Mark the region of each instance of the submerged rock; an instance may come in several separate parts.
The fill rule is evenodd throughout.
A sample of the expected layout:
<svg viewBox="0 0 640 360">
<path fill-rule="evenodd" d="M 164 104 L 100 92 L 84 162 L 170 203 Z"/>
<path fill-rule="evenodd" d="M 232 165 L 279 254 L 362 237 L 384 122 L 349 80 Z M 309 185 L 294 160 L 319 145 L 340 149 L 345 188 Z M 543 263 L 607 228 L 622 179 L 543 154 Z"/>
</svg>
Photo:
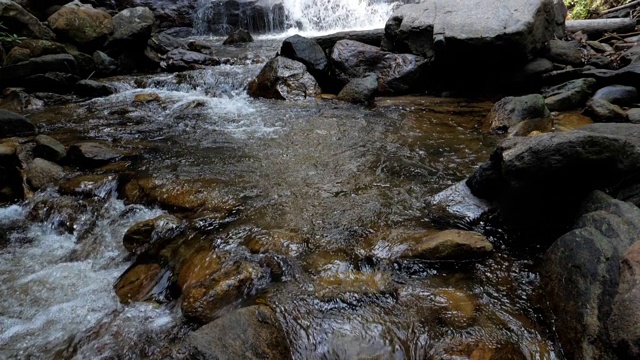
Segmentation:
<svg viewBox="0 0 640 360">
<path fill-rule="evenodd" d="M 59 191 L 64 194 L 76 195 L 88 197 L 93 197 L 95 196 L 104 198 L 108 195 L 112 194 L 115 189 L 117 184 L 118 176 L 113 174 L 89 174 L 87 175 L 81 175 L 74 177 L 59 184 Z"/>
<path fill-rule="evenodd" d="M 257 77 L 248 84 L 248 95 L 256 98 L 261 97 L 269 99 L 290 100 L 299 100 L 312 99 L 321 93 L 317 82 L 307 70 L 304 64 L 281 56 L 278 56 L 268 62 L 263 68 Z"/>
<path fill-rule="evenodd" d="M 291 257 L 300 255 L 308 246 L 308 242 L 306 238 L 297 233 L 285 230 L 272 230 L 250 235 L 244 242 L 245 246 L 253 253 L 261 254 L 270 253 L 283 256 Z"/>
<path fill-rule="evenodd" d="M 468 260 L 482 258 L 493 252 L 493 246 L 484 235 L 476 232 L 457 230 L 445 230 L 425 237 L 418 243 L 407 251 L 402 257 L 411 257 L 429 260 Z"/>
<path fill-rule="evenodd" d="M 114 286 L 115 292 L 121 303 L 126 304 L 134 302 L 142 301 L 149 297 L 151 292 L 157 284 L 163 274 L 161 265 L 156 264 L 139 264 L 127 270 L 118 280 Z"/>
<path fill-rule="evenodd" d="M 431 209 L 430 218 L 440 223 L 455 224 L 469 224 L 477 221 L 484 215 L 493 209 L 495 205 L 488 201 L 475 196 L 471 192 L 465 181 L 461 181 L 427 199 L 427 203 L 431 204 Z"/>
<path fill-rule="evenodd" d="M 236 44 L 243 43 L 253 42 L 254 40 L 250 33 L 247 31 L 242 29 L 238 29 L 238 30 L 229 35 L 225 40 L 224 39 L 223 45 L 232 45 Z"/>
<path fill-rule="evenodd" d="M 544 119 L 550 117 L 550 113 L 546 106 L 544 97 L 538 94 L 532 94 L 519 97 L 505 97 L 496 103 L 487 117 L 491 132 L 497 132 L 502 133 L 506 132 L 509 128 L 525 120 L 536 119 Z"/>
<path fill-rule="evenodd" d="M 196 354 L 203 359 L 211 360 L 254 359 L 276 360 L 292 358 L 287 339 L 280 323 L 274 311 L 266 305 L 254 305 L 237 310 L 206 325 L 192 333 L 187 340 L 196 350 Z"/>
<path fill-rule="evenodd" d="M 128 251 L 137 255 L 147 252 L 157 252 L 159 247 L 164 243 L 171 240 L 180 230 L 180 220 L 173 216 L 165 214 L 155 218 L 136 223 L 127 230 L 123 238 L 123 245 Z"/>
</svg>

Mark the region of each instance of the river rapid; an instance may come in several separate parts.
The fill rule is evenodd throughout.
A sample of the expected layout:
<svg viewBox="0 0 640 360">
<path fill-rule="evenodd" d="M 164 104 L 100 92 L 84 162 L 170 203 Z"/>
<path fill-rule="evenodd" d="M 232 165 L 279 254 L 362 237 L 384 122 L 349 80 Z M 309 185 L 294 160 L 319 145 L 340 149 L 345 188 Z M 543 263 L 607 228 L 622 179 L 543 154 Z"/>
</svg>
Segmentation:
<svg viewBox="0 0 640 360">
<path fill-rule="evenodd" d="M 31 111 L 29 118 L 43 132 L 67 144 L 84 139 L 99 140 L 137 154 L 120 169 L 131 177 L 144 176 L 167 180 L 215 179 L 227 195 L 242 203 L 229 217 L 211 223 L 204 219 L 195 240 L 181 245 L 234 258 L 252 256 L 243 240 L 248 233 L 271 231 L 293 233 L 301 242 L 289 242 L 277 256 L 285 266 L 279 282 L 257 284 L 247 297 L 224 308 L 220 316 L 242 306 L 264 302 L 275 308 L 295 359 L 557 359 L 554 345 L 532 300 L 538 279 L 534 256 L 511 250 L 504 244 L 518 241 L 482 222 L 456 224 L 460 227 L 487 232 L 497 251 L 482 261 L 445 264 L 396 257 L 407 245 L 381 235 L 402 231 L 434 230 L 442 227 L 425 199 L 460 181 L 488 157 L 498 139 L 484 133 L 479 126 L 493 104 L 485 100 L 420 97 L 378 98 L 372 108 L 321 99 L 299 102 L 252 99 L 245 94 L 246 85 L 277 50 L 282 40 L 269 35 L 229 50 L 230 64 L 181 73 L 118 77 L 104 80 L 118 88 L 117 95 Z M 178 294 L 170 293 L 159 300 L 121 304 L 112 286 L 137 259 L 124 249 L 121 238 L 132 224 L 169 212 L 161 207 L 124 202 L 114 180 L 106 182 L 90 197 L 64 195 L 53 189 L 42 190 L 24 202 L 0 207 L 0 359 L 171 359 L 190 358 L 183 339 L 199 325 L 183 318 Z M 199 37 L 219 48 L 222 38 Z M 60 228 L 72 216 L 74 227 L 70 232 Z"/>
</svg>

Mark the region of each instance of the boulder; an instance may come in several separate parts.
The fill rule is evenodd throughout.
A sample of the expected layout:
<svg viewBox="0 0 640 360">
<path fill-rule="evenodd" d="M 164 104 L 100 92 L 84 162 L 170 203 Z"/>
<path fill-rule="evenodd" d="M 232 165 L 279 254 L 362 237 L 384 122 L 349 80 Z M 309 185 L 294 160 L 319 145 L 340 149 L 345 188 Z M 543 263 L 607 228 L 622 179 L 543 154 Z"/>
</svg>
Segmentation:
<svg viewBox="0 0 640 360">
<path fill-rule="evenodd" d="M 427 236 L 402 256 L 405 257 L 418 258 L 428 260 L 467 260 L 483 258 L 490 254 L 493 250 L 493 245 L 488 241 L 486 237 L 479 233 L 471 231 L 453 230 L 446 230 Z"/>
<path fill-rule="evenodd" d="M 255 79 L 250 82 L 248 86 L 248 94 L 256 98 L 261 97 L 270 99 L 289 100 L 298 100 L 313 99 L 320 93 L 320 89 L 316 81 L 307 70 L 305 65 L 299 62 L 280 56 L 278 56 L 269 61 L 263 68 Z"/>
<path fill-rule="evenodd" d="M 28 119 L 23 116 L 13 112 L 4 109 L 0 109 L 0 138 L 12 137 L 17 136 L 30 136 L 36 134 L 36 128 Z"/>
<path fill-rule="evenodd" d="M 11 49 L 6 58 L 4 64 L 9 65 L 14 64 L 34 58 L 46 55 L 59 54 L 67 53 L 67 51 L 63 45 L 53 41 L 43 40 L 28 39 L 22 41 Z"/>
<path fill-rule="evenodd" d="M 561 111 L 575 109 L 583 106 L 593 93 L 596 82 L 594 79 L 588 78 L 583 78 L 581 79 L 573 80 L 544 90 L 545 102 L 549 111 Z"/>
<path fill-rule="evenodd" d="M 583 112 L 586 115 L 592 118 L 596 122 L 628 122 L 627 115 L 625 111 L 618 106 L 611 103 L 605 100 L 597 99 L 592 97 L 587 103 L 586 107 Z"/>
<path fill-rule="evenodd" d="M 295 35 L 285 39 L 282 44 L 280 51 L 280 55 L 293 60 L 300 62 L 305 65 L 310 73 L 315 75 L 321 73 L 326 69 L 328 62 L 324 51 L 314 40 L 303 37 L 299 35 Z"/>
<path fill-rule="evenodd" d="M 640 108 L 632 108 L 627 111 L 627 117 L 629 121 L 630 122 L 636 124 L 640 124 Z"/>
<path fill-rule="evenodd" d="M 218 58 L 200 53 L 179 48 L 178 49 L 174 49 L 165 54 L 163 59 L 159 65 L 164 69 L 170 71 L 183 71 L 204 66 L 213 66 L 221 64 Z"/>
<path fill-rule="evenodd" d="M 44 92 L 61 94 L 65 94 L 71 92 L 74 86 L 80 79 L 79 77 L 73 74 L 70 74 L 58 72 L 48 72 L 44 74 L 38 74 L 32 75 L 24 79 L 23 83 L 28 92 Z"/>
<path fill-rule="evenodd" d="M 443 57 L 449 59 L 490 65 L 523 63 L 528 59 L 534 58 L 548 41 L 556 36 L 563 37 L 566 8 L 561 0 L 513 0 L 508 2 L 489 0 L 428 0 L 417 4 L 409 4 L 402 6 L 395 11 L 385 25 L 385 48 L 400 53 L 411 53 L 429 59 Z"/>
<path fill-rule="evenodd" d="M 38 39 L 51 40 L 55 39 L 55 34 L 48 28 L 41 23 L 36 17 L 32 15 L 26 10 L 15 2 L 8 0 L 0 0 L 0 21 L 6 25 L 10 24 L 11 32 L 21 36 L 33 39 Z"/>
<path fill-rule="evenodd" d="M 28 184 L 34 189 L 37 190 L 52 185 L 63 177 L 64 173 L 63 168 L 55 163 L 40 158 L 36 158 L 30 163 L 28 165 L 26 169 L 26 176 Z"/>
<path fill-rule="evenodd" d="M 68 150 L 68 157 L 78 166 L 91 168 L 105 165 L 111 162 L 117 161 L 125 156 L 124 152 L 102 144 L 93 142 L 80 142 L 70 146 Z"/>
<path fill-rule="evenodd" d="M 65 196 L 59 197 L 52 197 L 44 198 L 35 202 L 27 215 L 27 219 L 32 222 L 36 222 L 45 223 L 53 230 L 74 234 L 79 230 L 86 228 L 87 223 L 91 223 L 91 216 L 86 216 L 90 209 L 86 202 L 80 201 L 76 198 Z"/>
<path fill-rule="evenodd" d="M 637 240 L 637 236 L 640 231 L 640 209 L 631 204 L 614 199 L 601 192 L 593 192 L 585 201 L 580 212 L 582 214 L 574 225 L 574 229 L 563 235 L 545 253 L 541 277 L 541 281 L 547 302 L 554 319 L 554 326 L 565 356 L 571 359 L 610 359 L 621 358 L 615 356 L 607 332 L 607 322 L 612 314 L 612 307 L 620 282 L 620 262 L 626 249 Z M 621 335 L 614 344 L 624 346 L 624 339 L 632 338 L 637 332 L 637 322 L 625 329 L 632 332 L 622 335 L 619 331 L 624 329 L 610 328 L 613 335 Z M 621 326 L 625 326 L 617 316 L 612 320 Z"/>
<path fill-rule="evenodd" d="M 634 358 L 640 358 L 640 315 L 637 310 L 640 306 L 640 241 L 636 241 L 633 245 L 628 248 L 622 256 L 620 263 L 620 268 L 619 283 L 616 296 L 612 305 L 612 312 L 608 322 L 609 335 L 616 353 L 621 358 L 633 359 Z"/>
<path fill-rule="evenodd" d="M 499 202 L 504 214 L 516 220 L 528 221 L 532 224 L 541 219 L 548 221 L 548 228 L 554 224 L 561 225 L 570 217 L 576 203 L 593 189 L 605 189 L 615 185 L 635 172 L 640 163 L 640 126 L 631 124 L 610 123 L 585 125 L 576 130 L 556 133 L 549 133 L 531 137 L 508 139 L 500 143 L 488 162 L 479 167 L 473 175 L 467 180 L 467 184 L 475 196 Z"/>
<path fill-rule="evenodd" d="M 227 37 L 223 42 L 223 45 L 232 45 L 242 43 L 254 42 L 252 35 L 247 31 L 242 29 L 238 29 Z"/>
<path fill-rule="evenodd" d="M 115 93 L 116 89 L 111 85 L 92 80 L 82 80 L 77 82 L 74 86 L 74 91 L 77 95 L 85 97 L 102 97 L 111 95 Z"/>
<path fill-rule="evenodd" d="M 123 238 L 123 245 L 128 251 L 137 255 L 150 251 L 156 253 L 160 250 L 161 246 L 172 239 L 178 233 L 181 222 L 175 216 L 165 214 L 155 218 L 136 223 L 127 230 Z"/>
<path fill-rule="evenodd" d="M 554 62 L 579 67 L 584 66 L 583 53 L 579 43 L 576 41 L 566 41 L 553 39 L 548 42 L 548 53 L 547 55 L 548 59 Z"/>
<path fill-rule="evenodd" d="M 343 101 L 360 104 L 368 104 L 373 102 L 375 94 L 378 89 L 378 80 L 376 75 L 372 73 L 362 78 L 353 79 L 347 83 L 339 93 L 336 99 Z"/>
<path fill-rule="evenodd" d="M 589 65 L 599 69 L 614 69 L 615 65 L 613 61 L 608 57 L 600 55 L 594 55 L 596 56 L 591 56 L 588 61 Z"/>
<path fill-rule="evenodd" d="M 276 360 L 292 358 L 287 339 L 276 314 L 271 308 L 265 305 L 254 305 L 237 310 L 218 319 L 213 322 L 202 327 L 188 336 L 188 342 L 195 350 L 198 358 L 209 360 L 254 359 Z"/>
<path fill-rule="evenodd" d="M 336 78 L 340 83 L 345 84 L 354 79 L 363 77 L 370 73 L 374 73 L 378 78 L 378 90 L 380 94 L 395 95 L 416 91 L 424 87 L 424 81 L 429 62 L 422 57 L 410 54 L 396 54 L 380 50 L 376 47 L 350 40 L 341 40 L 334 45 L 330 58 Z"/>
<path fill-rule="evenodd" d="M 126 304 L 133 302 L 143 301 L 153 296 L 152 292 L 165 273 L 160 265 L 152 263 L 150 264 L 139 264 L 132 267 L 125 272 L 117 281 L 114 285 L 115 292 L 121 303 Z"/>
<path fill-rule="evenodd" d="M 600 89 L 593 95 L 593 99 L 603 100 L 613 104 L 620 105 L 628 105 L 634 103 L 638 98 L 638 93 L 636 88 L 632 86 L 616 85 L 610 85 L 612 86 L 607 86 Z"/>
<path fill-rule="evenodd" d="M 48 18 L 49 25 L 59 37 L 66 39 L 76 44 L 84 46 L 89 46 L 96 45 L 107 38 L 107 36 L 113 32 L 114 28 L 112 17 L 106 11 L 95 9 L 90 5 L 81 4 L 78 2 L 73 2 L 64 6 Z"/>
<path fill-rule="evenodd" d="M 532 94 L 519 97 L 506 97 L 497 102 L 487 116 L 491 132 L 496 133 L 504 133 L 511 127 L 522 121 L 532 119 L 544 119 L 550 117 L 550 113 L 545 104 L 545 100 L 543 96 L 538 94 Z"/>
<path fill-rule="evenodd" d="M 44 74 L 50 72 L 56 72 L 69 73 L 73 74 L 77 73 L 77 63 L 73 56 L 68 54 L 57 54 L 55 55 L 47 55 L 43 56 L 0 68 L 0 88 L 20 83 L 23 79 L 36 74 Z"/>
<path fill-rule="evenodd" d="M 118 70 L 117 65 L 118 67 L 117 61 L 112 58 L 103 52 L 98 50 L 94 52 L 92 57 L 96 68 L 97 73 L 102 76 L 107 76 L 115 74 Z"/>
<path fill-rule="evenodd" d="M 330 52 L 334 45 L 341 40 L 351 40 L 373 46 L 380 47 L 384 36 L 384 29 L 375 29 L 373 30 L 349 31 L 340 32 L 322 36 L 311 38 L 313 40 L 326 52 Z"/>
<path fill-rule="evenodd" d="M 64 145 L 55 139 L 49 136 L 45 135 L 38 135 L 35 139 L 36 146 L 33 151 L 34 152 L 34 156 L 45 159 L 50 161 L 57 162 L 63 159 L 66 155 L 66 149 Z"/>
<path fill-rule="evenodd" d="M 113 17 L 113 33 L 110 37 L 108 42 L 111 44 L 118 43 L 135 42 L 146 43 L 150 36 L 156 24 L 154 14 L 148 7 L 136 7 L 126 9 L 120 12 Z"/>
</svg>

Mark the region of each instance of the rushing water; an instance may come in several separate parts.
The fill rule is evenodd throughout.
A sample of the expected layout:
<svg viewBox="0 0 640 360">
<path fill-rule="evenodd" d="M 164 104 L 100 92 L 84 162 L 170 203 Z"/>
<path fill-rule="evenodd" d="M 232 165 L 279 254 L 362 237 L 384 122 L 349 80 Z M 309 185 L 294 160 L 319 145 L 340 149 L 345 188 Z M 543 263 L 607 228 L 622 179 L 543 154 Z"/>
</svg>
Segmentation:
<svg viewBox="0 0 640 360">
<path fill-rule="evenodd" d="M 419 97 L 379 99 L 374 109 L 333 101 L 286 102 L 247 98 L 243 88 L 260 70 L 262 62 L 277 50 L 278 40 L 261 40 L 245 49 L 241 62 L 196 71 L 109 79 L 120 91 L 112 96 L 33 112 L 29 117 L 42 131 L 67 143 L 86 138 L 103 140 L 139 154 L 126 171 L 166 179 L 219 179 L 225 186 L 225 191 L 243 202 L 242 209 L 224 229 L 206 228 L 204 249 L 231 257 L 251 257 L 242 241 L 243 234 L 261 229 L 293 232 L 305 239 L 304 245 L 294 246 L 284 258 L 288 265 L 282 282 L 263 286 L 252 295 L 275 306 L 296 359 L 373 358 L 453 359 L 480 358 L 497 348 L 506 358 L 555 359 L 554 349 L 530 301 L 537 279 L 532 262 L 504 249 L 500 238 L 491 238 L 499 251 L 485 261 L 446 267 L 414 260 L 392 260 L 407 244 L 377 240 L 377 235 L 404 229 L 434 229 L 425 198 L 461 180 L 486 158 L 497 140 L 484 134 L 478 125 L 491 106 L 489 102 Z M 114 281 L 135 261 L 122 246 L 122 235 L 131 224 L 163 214 L 163 210 L 119 201 L 114 183 L 108 182 L 91 198 L 71 197 L 46 189 L 23 203 L 0 208 L 0 296 L 0 358 L 88 359 L 101 358 L 182 358 L 181 341 L 193 326 L 184 321 L 175 300 L 160 304 L 145 301 L 122 306 L 113 292 Z M 155 94 L 149 102 L 134 101 L 140 94 Z M 72 223 L 71 230 L 61 225 Z"/>
</svg>

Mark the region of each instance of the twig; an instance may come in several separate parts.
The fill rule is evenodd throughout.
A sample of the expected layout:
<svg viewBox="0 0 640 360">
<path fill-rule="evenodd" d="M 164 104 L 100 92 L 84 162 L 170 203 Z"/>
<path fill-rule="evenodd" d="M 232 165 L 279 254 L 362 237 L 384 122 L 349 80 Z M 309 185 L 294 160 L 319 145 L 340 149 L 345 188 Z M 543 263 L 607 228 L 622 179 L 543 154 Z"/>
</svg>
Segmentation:
<svg viewBox="0 0 640 360">
<path fill-rule="evenodd" d="M 632 7 L 638 5 L 640 5 L 640 0 L 635 0 L 637 1 L 633 1 L 627 4 L 612 8 L 609 9 L 601 12 L 602 13 L 599 14 L 604 15 L 614 12 Z"/>
</svg>

